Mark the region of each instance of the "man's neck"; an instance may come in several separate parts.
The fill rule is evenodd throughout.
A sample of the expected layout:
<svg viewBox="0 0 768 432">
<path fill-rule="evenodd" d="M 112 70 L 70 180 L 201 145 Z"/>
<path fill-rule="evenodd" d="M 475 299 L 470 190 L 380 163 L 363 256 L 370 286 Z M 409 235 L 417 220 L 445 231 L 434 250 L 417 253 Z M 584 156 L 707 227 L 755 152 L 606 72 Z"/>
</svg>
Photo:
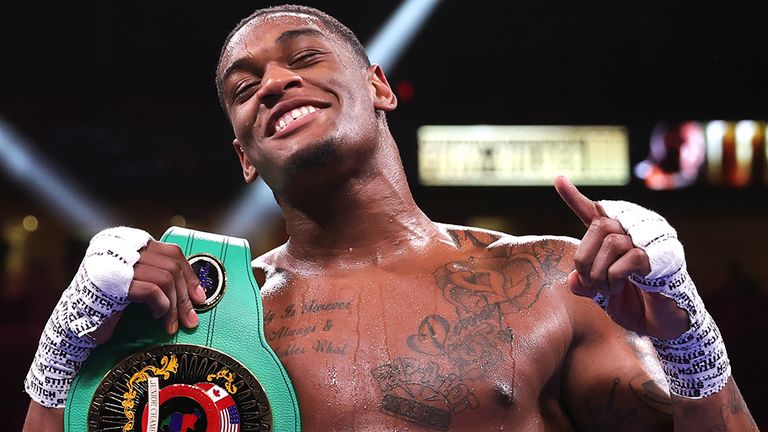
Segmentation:
<svg viewBox="0 0 768 432">
<path fill-rule="evenodd" d="M 437 227 L 415 204 L 397 155 L 389 155 L 387 164 L 376 163 L 364 176 L 346 180 L 340 185 L 328 188 L 325 193 L 318 192 L 311 205 L 283 205 L 287 230 L 290 237 L 285 250 L 292 258 L 328 267 L 337 265 L 342 266 L 381 264 L 398 260 L 410 252 L 424 249 L 431 240 L 444 236 Z"/>
</svg>

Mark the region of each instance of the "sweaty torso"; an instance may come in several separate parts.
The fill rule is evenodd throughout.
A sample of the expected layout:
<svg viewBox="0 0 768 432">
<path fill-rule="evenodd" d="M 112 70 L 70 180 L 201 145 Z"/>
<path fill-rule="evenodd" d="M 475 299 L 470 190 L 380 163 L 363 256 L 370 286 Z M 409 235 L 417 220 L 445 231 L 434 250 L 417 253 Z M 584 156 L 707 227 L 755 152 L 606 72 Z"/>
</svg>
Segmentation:
<svg viewBox="0 0 768 432">
<path fill-rule="evenodd" d="M 266 339 L 287 368 L 298 397 L 305 430 L 393 431 L 398 430 L 570 430 L 570 426 L 559 401 L 561 369 L 573 335 L 564 285 L 571 263 L 569 251 L 573 244 L 557 238 L 513 238 L 474 229 L 443 226 L 447 241 L 436 241 L 421 253 L 410 253 L 381 265 L 363 265 L 341 270 L 312 271 L 303 268 L 279 249 L 255 261 L 267 271 L 263 291 Z"/>
</svg>

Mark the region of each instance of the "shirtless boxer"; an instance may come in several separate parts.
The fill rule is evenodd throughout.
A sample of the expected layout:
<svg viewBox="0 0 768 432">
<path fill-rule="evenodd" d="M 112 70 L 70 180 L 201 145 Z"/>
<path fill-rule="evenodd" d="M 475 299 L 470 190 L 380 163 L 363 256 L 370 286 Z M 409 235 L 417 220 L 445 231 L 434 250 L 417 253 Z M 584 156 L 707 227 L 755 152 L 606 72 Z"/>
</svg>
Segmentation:
<svg viewBox="0 0 768 432">
<path fill-rule="evenodd" d="M 722 342 L 686 276 L 682 252 L 670 226 L 654 213 L 624 202 L 592 202 L 562 177 L 555 180 L 556 190 L 588 228 L 582 242 L 560 237 L 514 237 L 502 233 L 434 223 L 414 203 L 384 113 L 395 109 L 397 101 L 380 67 L 369 64 L 361 45 L 344 26 L 316 10 L 300 7 L 283 7 L 255 13 L 234 29 L 223 48 L 217 73 L 221 102 L 234 128 L 234 143 L 247 183 L 261 176 L 272 189 L 285 215 L 289 241 L 253 261 L 265 276 L 262 286 L 266 338 L 289 372 L 298 397 L 305 431 L 483 430 L 569 430 L 636 431 L 663 430 L 734 431 L 757 430 L 732 377 Z M 198 323 L 190 302 L 202 300 L 196 281 L 178 248 L 150 240 L 140 251 L 127 284 L 127 300 L 147 303 L 169 332 Z M 62 430 L 62 410 L 31 402 L 25 430 Z M 699 354 L 720 372 L 703 377 L 674 372 L 674 365 Z M 105 321 L 91 334 L 103 341 L 117 318 Z M 663 372 L 654 347 L 669 364 Z M 656 337 L 654 345 L 634 333 Z"/>
</svg>

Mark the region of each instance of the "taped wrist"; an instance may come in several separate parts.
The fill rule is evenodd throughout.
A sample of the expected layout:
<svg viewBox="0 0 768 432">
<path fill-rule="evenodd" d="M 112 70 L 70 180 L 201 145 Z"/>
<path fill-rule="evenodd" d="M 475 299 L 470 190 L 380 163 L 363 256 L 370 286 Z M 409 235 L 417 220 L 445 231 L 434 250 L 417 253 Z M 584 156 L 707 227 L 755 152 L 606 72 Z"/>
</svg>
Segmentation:
<svg viewBox="0 0 768 432">
<path fill-rule="evenodd" d="M 129 227 L 115 227 L 100 232 L 93 237 L 77 273 L 57 304 L 42 333 L 37 351 L 25 380 L 25 389 L 32 399 L 47 408 L 63 408 L 70 385 L 77 372 L 96 344 L 90 334 L 101 326 L 105 320 L 126 307 L 129 287 L 134 274 L 133 267 L 140 257 L 139 252 L 152 238 L 147 232 Z"/>
<path fill-rule="evenodd" d="M 631 238 L 635 246 L 644 250 L 649 257 L 651 272 L 644 276 L 633 274 L 629 277 L 630 281 L 643 290 L 658 293 L 674 300 L 678 306 L 687 311 L 691 327 L 677 338 L 668 341 L 650 337 L 670 384 L 670 391 L 675 395 L 688 398 L 703 398 L 718 392 L 726 385 L 731 373 L 730 363 L 719 329 L 706 309 L 687 271 L 682 244 L 678 241 L 676 232 L 663 217 L 654 212 L 632 203 L 621 201 L 599 201 L 607 216 L 618 221 Z"/>
</svg>

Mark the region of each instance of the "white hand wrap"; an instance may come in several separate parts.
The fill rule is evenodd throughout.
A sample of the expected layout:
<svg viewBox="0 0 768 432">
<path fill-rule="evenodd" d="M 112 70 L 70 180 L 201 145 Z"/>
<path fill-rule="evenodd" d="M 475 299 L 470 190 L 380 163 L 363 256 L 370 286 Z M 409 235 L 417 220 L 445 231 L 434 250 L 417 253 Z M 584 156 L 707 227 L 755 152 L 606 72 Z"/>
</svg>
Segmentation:
<svg viewBox="0 0 768 432">
<path fill-rule="evenodd" d="M 90 333 L 99 328 L 107 318 L 124 309 L 128 303 L 127 297 L 129 287 L 134 275 L 133 265 L 139 260 L 139 251 L 153 238 L 144 231 L 127 227 L 117 227 L 102 231 L 93 237 L 77 273 L 57 304 L 44 329 L 33 362 L 25 380 L 25 389 L 32 399 L 46 407 L 63 409 L 70 385 L 77 372 L 96 344 Z"/>
<path fill-rule="evenodd" d="M 703 398 L 718 392 L 725 386 L 731 373 L 730 364 L 720 332 L 713 319 L 706 310 L 693 282 L 688 274 L 682 245 L 677 238 L 677 233 L 662 216 L 635 204 L 622 201 L 599 201 L 607 216 L 618 221 L 631 238 L 635 246 L 644 250 L 649 257 L 651 272 L 644 276 L 633 274 L 629 278 L 635 285 L 646 291 L 659 293 L 674 300 L 680 307 L 688 312 L 691 328 L 674 340 L 664 340 L 651 338 L 669 382 L 671 392 L 676 395 L 689 398 Z"/>
</svg>

